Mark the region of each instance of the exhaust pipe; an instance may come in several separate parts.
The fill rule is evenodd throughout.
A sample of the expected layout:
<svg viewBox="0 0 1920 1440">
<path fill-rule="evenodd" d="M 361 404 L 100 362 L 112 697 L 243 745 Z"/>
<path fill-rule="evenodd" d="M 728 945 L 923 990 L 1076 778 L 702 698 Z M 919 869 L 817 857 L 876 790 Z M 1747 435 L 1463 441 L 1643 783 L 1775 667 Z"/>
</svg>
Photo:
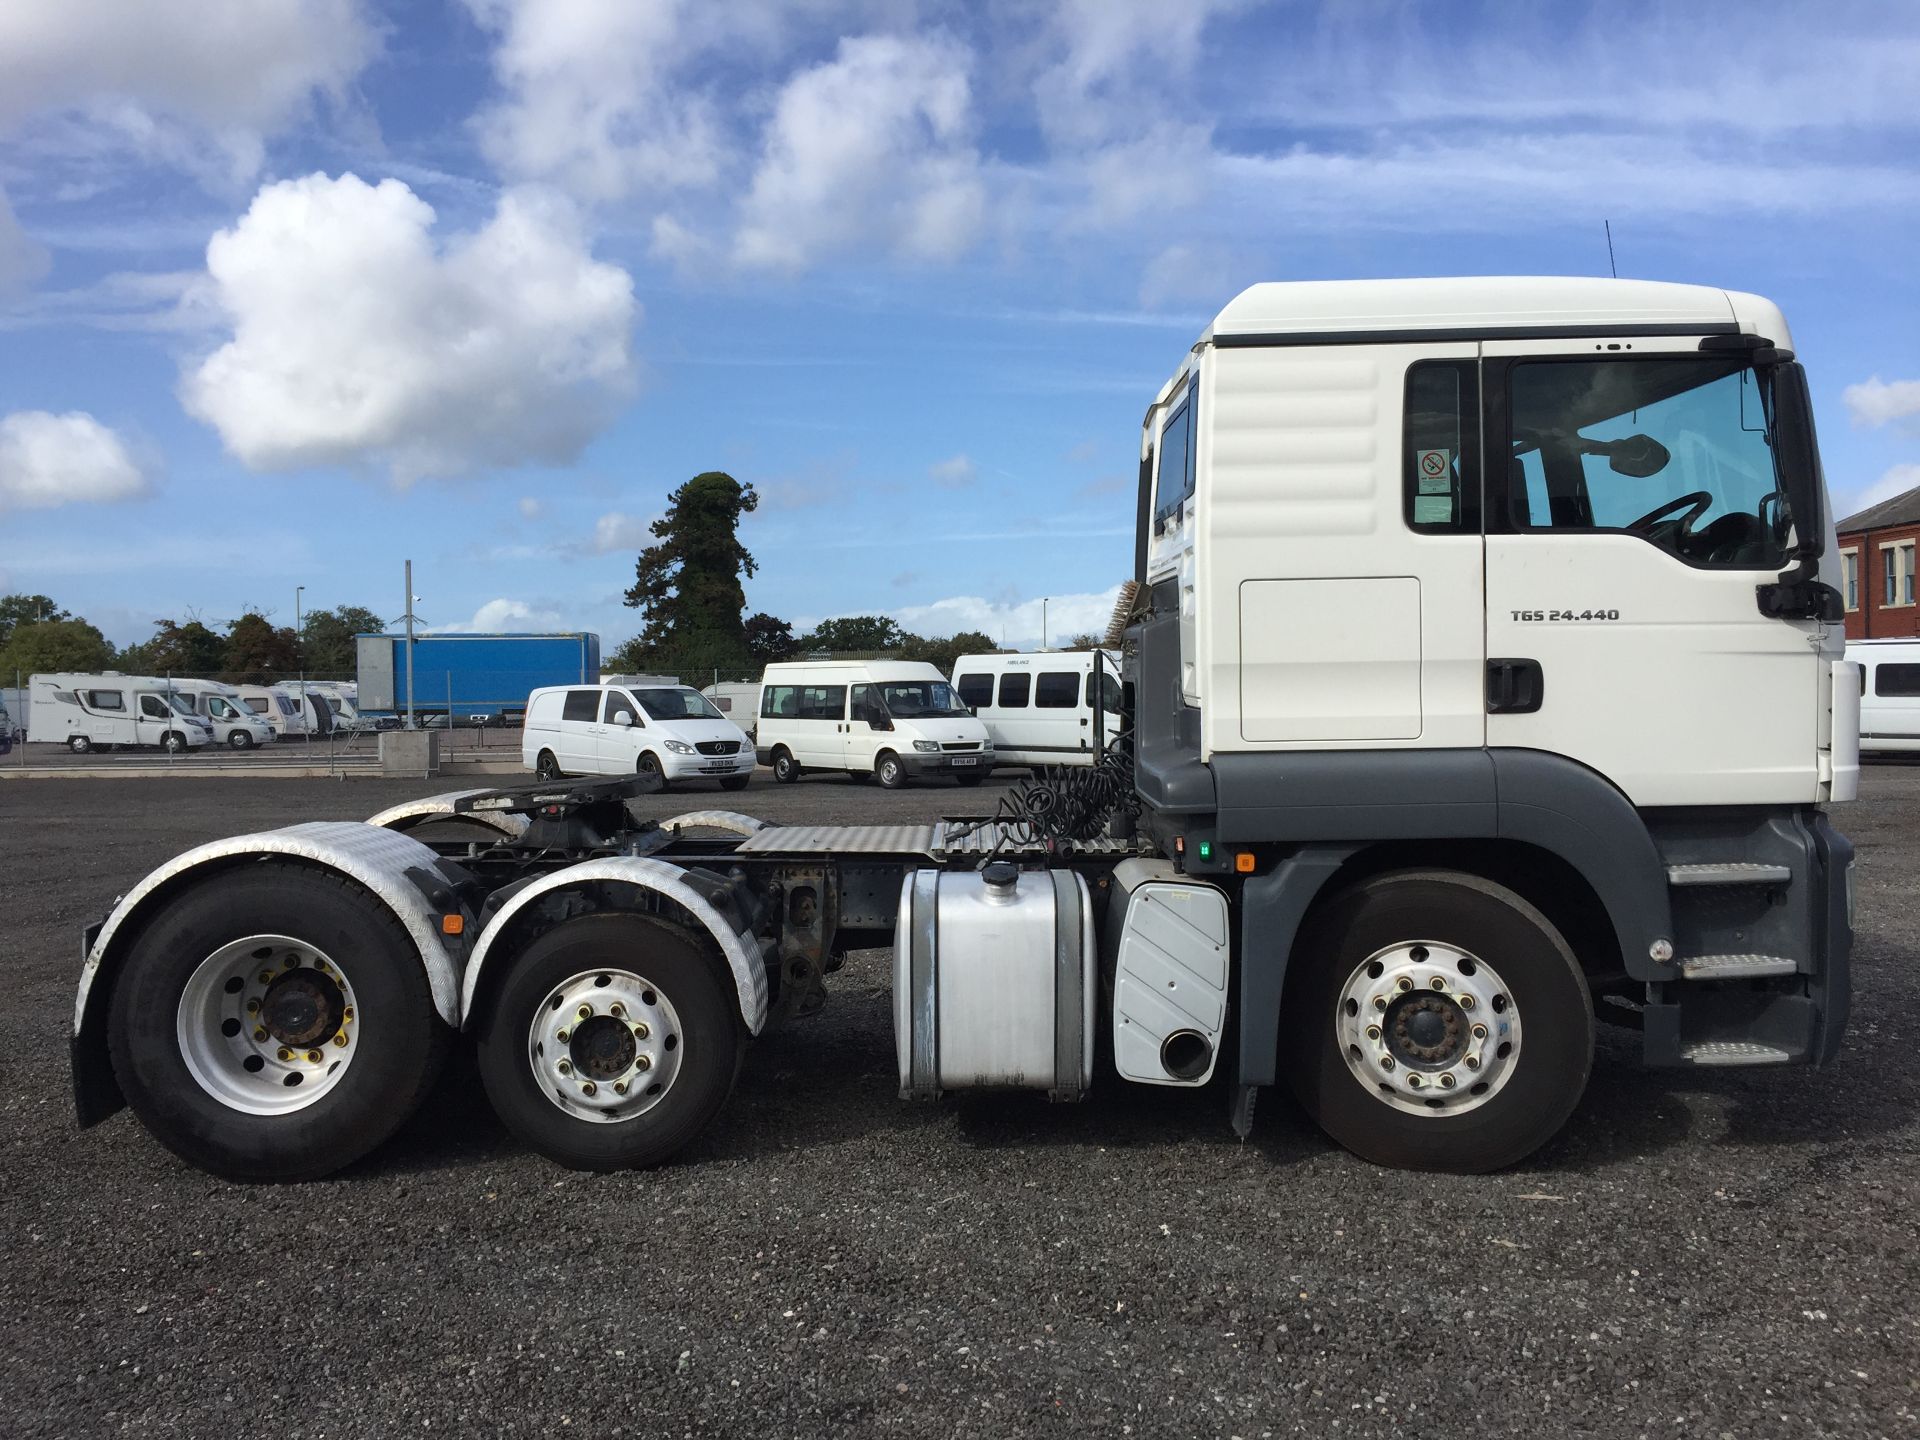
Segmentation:
<svg viewBox="0 0 1920 1440">
<path fill-rule="evenodd" d="M 1160 1063 L 1168 1075 L 1177 1080 L 1193 1082 L 1206 1073 L 1212 1064 L 1214 1047 L 1204 1035 L 1191 1029 L 1181 1029 L 1166 1036 L 1160 1049 Z"/>
</svg>

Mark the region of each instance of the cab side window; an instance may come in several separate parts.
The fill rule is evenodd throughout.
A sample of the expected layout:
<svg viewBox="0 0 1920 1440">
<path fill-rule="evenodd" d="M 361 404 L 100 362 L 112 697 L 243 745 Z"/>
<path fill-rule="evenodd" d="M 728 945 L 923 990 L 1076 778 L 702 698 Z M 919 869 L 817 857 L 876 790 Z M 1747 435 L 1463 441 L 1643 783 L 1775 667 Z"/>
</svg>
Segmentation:
<svg viewBox="0 0 1920 1440">
<path fill-rule="evenodd" d="M 141 698 L 141 712 L 144 717 L 164 720 L 169 718 L 167 708 L 158 697 L 144 694 Z"/>
<path fill-rule="evenodd" d="M 1405 520 L 1411 529 L 1422 534 L 1478 533 L 1480 528 L 1479 405 L 1476 361 L 1420 361 L 1409 366 L 1406 380 L 1402 446 Z"/>
<path fill-rule="evenodd" d="M 1190 382 L 1186 392 L 1161 430 L 1159 439 L 1155 518 L 1157 530 L 1163 528 L 1166 521 L 1176 517 L 1192 498 L 1196 487 L 1196 449 L 1194 431 L 1195 392 L 1198 386 Z"/>
<path fill-rule="evenodd" d="M 617 724 L 616 717 L 623 714 L 629 716 L 629 725 L 638 728 L 645 723 L 636 708 L 625 695 L 611 691 L 607 693 L 603 719 L 606 724 Z"/>
</svg>

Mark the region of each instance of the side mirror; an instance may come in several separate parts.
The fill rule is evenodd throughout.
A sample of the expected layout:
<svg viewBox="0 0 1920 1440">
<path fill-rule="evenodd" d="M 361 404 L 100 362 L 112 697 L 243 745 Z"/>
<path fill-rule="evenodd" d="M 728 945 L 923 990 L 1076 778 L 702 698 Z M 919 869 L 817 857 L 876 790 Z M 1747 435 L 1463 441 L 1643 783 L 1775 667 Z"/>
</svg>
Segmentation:
<svg viewBox="0 0 1920 1440">
<path fill-rule="evenodd" d="M 623 711 L 615 715 L 613 722 L 616 726 L 629 727 L 633 726 L 633 718 L 631 714 Z"/>
<path fill-rule="evenodd" d="M 1609 467 L 1616 473 L 1633 478 L 1649 478 L 1664 469 L 1671 459 L 1671 452 L 1652 436 L 1637 434 L 1610 442 L 1600 442 L 1608 459 Z"/>
</svg>

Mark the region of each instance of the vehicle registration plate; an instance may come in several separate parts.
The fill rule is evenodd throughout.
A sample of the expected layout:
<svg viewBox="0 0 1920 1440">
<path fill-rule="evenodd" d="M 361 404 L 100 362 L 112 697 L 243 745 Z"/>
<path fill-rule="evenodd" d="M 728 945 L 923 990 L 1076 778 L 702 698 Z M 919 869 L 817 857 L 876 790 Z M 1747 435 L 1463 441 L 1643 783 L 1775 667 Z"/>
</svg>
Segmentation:
<svg viewBox="0 0 1920 1440">
<path fill-rule="evenodd" d="M 954 757 L 952 763 L 955 767 L 963 766 L 971 766 L 977 764 L 977 757 L 970 756 Z"/>
</svg>

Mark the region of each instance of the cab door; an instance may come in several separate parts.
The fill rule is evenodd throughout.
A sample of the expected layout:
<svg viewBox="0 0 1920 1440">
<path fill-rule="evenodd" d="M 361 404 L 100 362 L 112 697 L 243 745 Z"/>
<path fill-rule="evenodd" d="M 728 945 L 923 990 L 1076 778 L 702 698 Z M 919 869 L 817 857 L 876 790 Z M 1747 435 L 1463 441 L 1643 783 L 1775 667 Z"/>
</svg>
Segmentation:
<svg viewBox="0 0 1920 1440">
<path fill-rule="evenodd" d="M 143 745 L 159 745 L 163 743 L 165 734 L 172 728 L 175 717 L 160 696 L 152 694 L 141 694 L 138 698 L 136 730 L 136 743 Z"/>
<path fill-rule="evenodd" d="M 646 746 L 645 720 L 638 708 L 623 692 L 611 690 L 605 692 L 602 713 L 594 729 L 595 773 L 612 776 L 627 775 L 635 772 L 641 752 Z"/>
<path fill-rule="evenodd" d="M 1790 523 L 1771 440 L 1771 377 L 1728 352 L 1701 349 L 1699 337 L 1484 342 L 1488 437 L 1486 573 L 1489 744 L 1556 752 L 1598 771 L 1641 806 L 1812 802 L 1820 797 L 1820 622 L 1773 619 L 1759 612 L 1755 588 L 1778 575 L 1786 563 Z"/>
</svg>

